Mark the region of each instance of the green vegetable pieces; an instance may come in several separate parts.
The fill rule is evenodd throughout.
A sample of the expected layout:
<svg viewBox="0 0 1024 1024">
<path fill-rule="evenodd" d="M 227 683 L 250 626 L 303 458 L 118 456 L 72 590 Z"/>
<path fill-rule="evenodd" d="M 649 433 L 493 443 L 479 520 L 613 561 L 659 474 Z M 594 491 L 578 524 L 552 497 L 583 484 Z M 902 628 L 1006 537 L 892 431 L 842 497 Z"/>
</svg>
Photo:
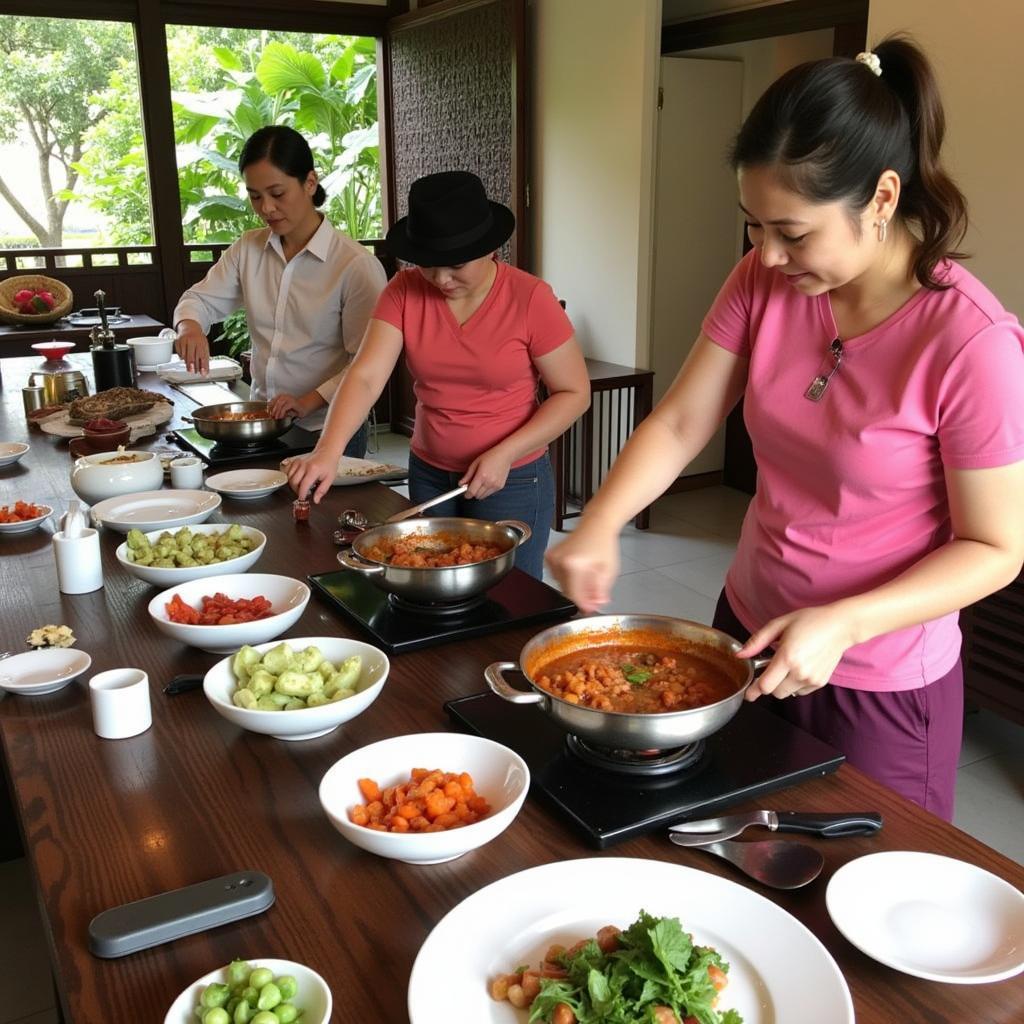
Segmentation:
<svg viewBox="0 0 1024 1024">
<path fill-rule="evenodd" d="M 257 544 L 245 536 L 240 526 L 234 523 L 222 532 L 194 532 L 186 526 L 173 533 L 165 530 L 153 543 L 138 529 L 129 530 L 126 540 L 126 559 L 140 565 L 164 568 L 187 567 L 223 562 L 240 557 L 253 549 Z"/>
<path fill-rule="evenodd" d="M 647 1024 L 659 1019 L 655 1014 L 656 1007 L 670 1007 L 680 1022 L 692 1017 L 701 1024 L 742 1024 L 742 1017 L 734 1010 L 719 1011 L 712 1005 L 718 993 L 709 967 L 726 974 L 728 966 L 714 948 L 694 945 L 676 917 L 655 918 L 642 910 L 637 920 L 618 936 L 619 948 L 605 954 L 593 939 L 571 954 L 563 954 L 559 961 L 568 974 L 565 979 L 542 978 L 529 1018 L 529 1022 L 550 1022 L 557 1005 L 564 1002 L 572 1009 L 579 1024 Z"/>
<path fill-rule="evenodd" d="M 227 983 L 214 982 L 204 988 L 195 1011 L 196 1018 L 203 1024 L 291 1024 L 302 1019 L 303 1010 L 292 1002 L 298 987 L 294 977 L 286 974 L 276 978 L 268 968 L 253 968 L 246 961 L 234 960 L 226 969 Z"/>
<path fill-rule="evenodd" d="M 231 668 L 239 685 L 232 695 L 233 704 L 251 710 L 287 711 L 319 706 L 353 696 L 358 685 L 362 667 L 362 657 L 353 656 L 336 666 L 324 658 L 322 652 L 313 645 L 296 652 L 286 643 L 281 643 L 262 655 L 252 647 L 244 646 L 234 656 Z"/>
</svg>

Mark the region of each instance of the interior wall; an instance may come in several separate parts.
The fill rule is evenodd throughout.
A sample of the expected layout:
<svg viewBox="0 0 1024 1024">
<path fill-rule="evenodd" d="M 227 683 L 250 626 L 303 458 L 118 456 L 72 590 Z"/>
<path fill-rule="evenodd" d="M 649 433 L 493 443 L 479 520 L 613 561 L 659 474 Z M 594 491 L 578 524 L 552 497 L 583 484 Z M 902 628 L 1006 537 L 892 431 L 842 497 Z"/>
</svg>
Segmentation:
<svg viewBox="0 0 1024 1024">
<path fill-rule="evenodd" d="M 587 356 L 627 365 L 648 367 L 649 339 L 654 132 L 661 22 L 661 0 L 625 4 L 615 0 L 535 0 L 530 9 L 533 56 L 531 99 L 533 167 L 529 186 L 536 273 L 550 283 L 566 306 Z"/>
<path fill-rule="evenodd" d="M 1019 58 L 1020 39 L 1024 36 L 1024 4 L 995 0 L 871 0 L 868 31 L 869 46 L 891 32 L 903 30 L 912 34 L 927 52 L 936 69 L 947 117 L 946 165 L 968 199 L 971 226 L 964 246 L 975 255 L 965 263 L 1017 316 L 1024 316 L 1024 276 L 1020 268 L 1020 247 L 1024 229 L 1024 205 L 1020 191 L 1021 168 L 1024 164 L 1024 134 L 1021 130 L 1021 99 L 1024 94 L 1024 67 Z"/>
</svg>

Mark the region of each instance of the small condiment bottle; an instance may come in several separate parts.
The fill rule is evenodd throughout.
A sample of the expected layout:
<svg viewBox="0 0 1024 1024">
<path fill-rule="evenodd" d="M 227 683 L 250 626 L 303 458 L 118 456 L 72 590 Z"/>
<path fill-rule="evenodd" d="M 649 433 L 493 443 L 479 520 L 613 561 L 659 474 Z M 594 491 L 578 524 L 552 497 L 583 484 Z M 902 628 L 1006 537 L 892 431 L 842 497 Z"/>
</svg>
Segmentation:
<svg viewBox="0 0 1024 1024">
<path fill-rule="evenodd" d="M 297 522 L 304 522 L 309 521 L 311 505 L 308 499 L 298 498 L 293 501 L 292 508 L 294 520 Z"/>
</svg>

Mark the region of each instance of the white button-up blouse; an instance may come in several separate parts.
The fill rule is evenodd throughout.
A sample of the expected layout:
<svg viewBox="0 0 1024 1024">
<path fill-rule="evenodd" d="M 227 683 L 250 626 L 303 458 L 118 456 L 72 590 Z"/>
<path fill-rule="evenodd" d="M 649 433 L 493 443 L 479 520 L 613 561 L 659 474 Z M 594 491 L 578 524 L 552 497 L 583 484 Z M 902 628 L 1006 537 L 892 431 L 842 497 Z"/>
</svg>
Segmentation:
<svg viewBox="0 0 1024 1024">
<path fill-rule="evenodd" d="M 373 252 L 335 229 L 325 218 L 304 248 L 286 262 L 280 238 L 268 228 L 247 231 L 225 251 L 203 279 L 184 293 L 173 313 L 174 325 L 187 318 L 197 321 L 205 332 L 239 307 L 245 306 L 252 343 L 252 399 L 266 401 L 281 393 L 299 396 L 316 389 L 328 404 L 361 341 L 378 297 L 386 284 L 386 273 Z M 328 410 L 321 408 L 298 422 L 304 429 L 320 430 Z"/>
</svg>

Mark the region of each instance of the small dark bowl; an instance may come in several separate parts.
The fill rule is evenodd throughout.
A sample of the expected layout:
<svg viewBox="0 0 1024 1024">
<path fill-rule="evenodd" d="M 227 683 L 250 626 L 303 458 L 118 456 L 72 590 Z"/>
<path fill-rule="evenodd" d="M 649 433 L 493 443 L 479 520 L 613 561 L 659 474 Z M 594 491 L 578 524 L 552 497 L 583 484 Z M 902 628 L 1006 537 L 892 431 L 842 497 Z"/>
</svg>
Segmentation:
<svg viewBox="0 0 1024 1024">
<path fill-rule="evenodd" d="M 109 451 L 114 451 L 121 445 L 128 445 L 131 435 L 131 427 L 125 423 L 118 431 L 92 431 L 87 428 L 83 428 L 83 438 L 86 446 L 94 453 Z"/>
</svg>

